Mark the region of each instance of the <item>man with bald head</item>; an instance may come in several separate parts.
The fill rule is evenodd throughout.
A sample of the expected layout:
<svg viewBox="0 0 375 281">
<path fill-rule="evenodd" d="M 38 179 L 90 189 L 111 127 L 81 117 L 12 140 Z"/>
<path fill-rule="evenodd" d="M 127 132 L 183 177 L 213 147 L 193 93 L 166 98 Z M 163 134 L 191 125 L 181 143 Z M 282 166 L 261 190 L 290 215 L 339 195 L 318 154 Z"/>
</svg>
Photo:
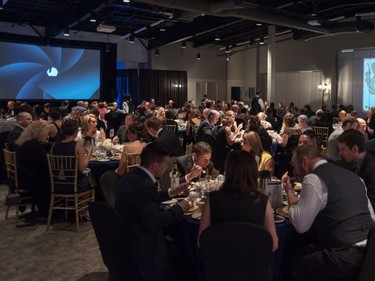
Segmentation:
<svg viewBox="0 0 375 281">
<path fill-rule="evenodd" d="M 15 141 L 17 140 L 23 131 L 28 125 L 32 123 L 33 120 L 31 114 L 27 112 L 21 112 L 16 116 L 16 120 L 17 124 L 13 130 L 9 132 L 7 139 L 8 146 L 11 151 L 15 151 L 16 147 Z"/>
</svg>

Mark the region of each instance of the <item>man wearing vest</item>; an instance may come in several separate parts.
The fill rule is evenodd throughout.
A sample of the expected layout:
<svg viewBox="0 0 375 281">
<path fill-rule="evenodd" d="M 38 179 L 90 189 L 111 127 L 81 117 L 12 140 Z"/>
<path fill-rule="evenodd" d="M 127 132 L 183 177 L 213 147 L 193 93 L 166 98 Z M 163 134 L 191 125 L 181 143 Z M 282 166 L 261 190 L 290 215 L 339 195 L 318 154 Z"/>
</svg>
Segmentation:
<svg viewBox="0 0 375 281">
<path fill-rule="evenodd" d="M 366 195 L 366 188 L 362 180 L 352 172 L 327 162 L 322 158 L 318 149 L 309 145 L 301 145 L 294 150 L 291 162 L 294 168 L 294 175 L 302 181 L 302 187 L 300 198 L 296 196 L 287 173 L 282 178 L 283 185 L 288 197 L 290 221 L 298 233 L 303 233 L 306 240 L 302 248 L 298 249 L 298 254 L 294 255 L 294 267 L 296 271 L 293 280 L 314 280 L 353 279 L 360 268 L 363 259 L 364 247 L 370 227 L 373 223 L 374 215 L 372 207 Z"/>
</svg>

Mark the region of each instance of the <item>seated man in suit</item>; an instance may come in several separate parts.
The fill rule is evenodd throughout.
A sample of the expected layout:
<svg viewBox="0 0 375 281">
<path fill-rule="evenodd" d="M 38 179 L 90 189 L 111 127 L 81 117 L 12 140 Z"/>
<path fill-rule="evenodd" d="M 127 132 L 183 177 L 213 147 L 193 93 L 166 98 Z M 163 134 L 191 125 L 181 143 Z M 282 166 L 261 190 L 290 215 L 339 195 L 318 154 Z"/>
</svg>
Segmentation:
<svg viewBox="0 0 375 281">
<path fill-rule="evenodd" d="M 355 173 L 362 178 L 366 185 L 367 189 L 367 195 L 374 209 L 375 209 L 375 157 L 368 153 L 366 153 L 365 140 L 364 134 L 357 130 L 349 129 L 341 134 L 338 138 L 340 154 L 345 161 L 349 162 L 351 170 Z"/>
<path fill-rule="evenodd" d="M 16 146 L 15 142 L 19 137 L 26 127 L 32 123 L 33 121 L 31 114 L 27 112 L 21 112 L 17 114 L 16 120 L 17 124 L 16 125 L 13 129 L 14 130 L 10 131 L 7 137 L 7 141 L 9 148 L 12 152 L 16 150 Z"/>
<path fill-rule="evenodd" d="M 184 154 L 183 151 L 180 140 L 175 132 L 167 130 L 162 128 L 162 122 L 156 117 L 152 117 L 148 119 L 144 122 L 144 123 L 150 135 L 156 139 L 154 140 L 169 148 L 169 156 L 172 157 L 180 156 Z"/>
<path fill-rule="evenodd" d="M 191 181 L 195 181 L 200 180 L 198 179 L 207 175 L 211 175 L 213 167 L 213 163 L 210 161 L 211 157 L 211 149 L 210 145 L 205 142 L 201 141 L 194 144 L 192 148 L 192 153 L 182 156 L 176 158 L 176 162 L 180 173 L 181 174 L 180 183 L 186 182 L 190 183 Z"/>
<path fill-rule="evenodd" d="M 129 243 L 133 257 L 142 281 L 180 280 L 173 273 L 175 269 L 171 264 L 177 260 L 172 260 L 169 254 L 167 244 L 164 239 L 163 229 L 183 219 L 183 213 L 189 210 L 190 207 L 188 202 L 184 200 L 162 212 L 159 209 L 161 199 L 156 187 L 157 180 L 164 172 L 167 167 L 169 159 L 168 153 L 168 149 L 157 142 L 154 142 L 147 145 L 143 150 L 141 154 L 141 166 L 135 168 L 121 178 L 116 191 L 116 199 L 115 206 L 123 218 L 131 240 Z M 186 189 L 186 184 L 182 184 L 172 191 L 170 191 L 170 195 L 174 195 L 178 194 Z"/>
</svg>

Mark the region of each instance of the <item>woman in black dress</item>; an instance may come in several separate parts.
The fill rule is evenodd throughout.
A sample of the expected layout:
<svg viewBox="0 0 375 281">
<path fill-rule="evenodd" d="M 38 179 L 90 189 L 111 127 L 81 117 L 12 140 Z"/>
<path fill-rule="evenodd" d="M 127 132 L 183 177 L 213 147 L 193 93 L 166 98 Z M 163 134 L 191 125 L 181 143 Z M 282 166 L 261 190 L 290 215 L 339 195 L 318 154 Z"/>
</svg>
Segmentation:
<svg viewBox="0 0 375 281">
<path fill-rule="evenodd" d="M 242 150 L 238 150 L 231 153 L 228 157 L 226 163 L 225 176 L 225 180 L 222 186 L 218 191 L 214 191 L 210 193 L 203 207 L 199 231 L 199 236 L 208 227 L 216 223 L 233 221 L 246 222 L 258 225 L 263 227 L 269 231 L 273 240 L 273 250 L 275 251 L 278 246 L 278 239 L 275 226 L 272 207 L 268 201 L 268 197 L 258 191 L 257 179 L 258 175 L 257 168 L 257 164 L 255 160 L 254 154 Z"/>
</svg>

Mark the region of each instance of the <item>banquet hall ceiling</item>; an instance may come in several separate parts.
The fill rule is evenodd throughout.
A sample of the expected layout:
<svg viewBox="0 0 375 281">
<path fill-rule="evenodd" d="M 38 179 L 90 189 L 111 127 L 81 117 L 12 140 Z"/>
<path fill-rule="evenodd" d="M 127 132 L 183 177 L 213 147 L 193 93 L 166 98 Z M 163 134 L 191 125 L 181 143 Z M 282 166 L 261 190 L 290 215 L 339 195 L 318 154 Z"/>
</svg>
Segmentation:
<svg viewBox="0 0 375 281">
<path fill-rule="evenodd" d="M 12 23 L 14 25 L 29 26 L 37 32 L 39 26 L 45 27 L 45 34 L 38 34 L 42 37 L 52 38 L 62 33 L 65 28 L 69 28 L 72 34 L 82 32 L 97 32 L 98 24 L 102 24 L 117 28 L 110 34 L 122 36 L 124 40 L 134 36 L 136 40 L 141 40 L 144 46 L 149 50 L 173 43 L 186 41 L 196 48 L 203 46 L 214 46 L 222 48 L 240 46 L 244 44 L 259 44 L 263 36 L 267 39 L 268 25 L 276 26 L 276 35 L 288 33 L 293 34 L 293 38 L 297 40 L 306 40 L 317 37 L 350 32 L 372 32 L 374 28 L 373 20 L 375 16 L 375 1 L 321 0 L 254 0 L 250 1 L 238 0 L 132 0 L 128 3 L 123 1 L 75 0 L 2 0 L 3 8 L 0 12 L 0 21 Z M 92 22 L 93 17 L 97 22 Z"/>
</svg>

